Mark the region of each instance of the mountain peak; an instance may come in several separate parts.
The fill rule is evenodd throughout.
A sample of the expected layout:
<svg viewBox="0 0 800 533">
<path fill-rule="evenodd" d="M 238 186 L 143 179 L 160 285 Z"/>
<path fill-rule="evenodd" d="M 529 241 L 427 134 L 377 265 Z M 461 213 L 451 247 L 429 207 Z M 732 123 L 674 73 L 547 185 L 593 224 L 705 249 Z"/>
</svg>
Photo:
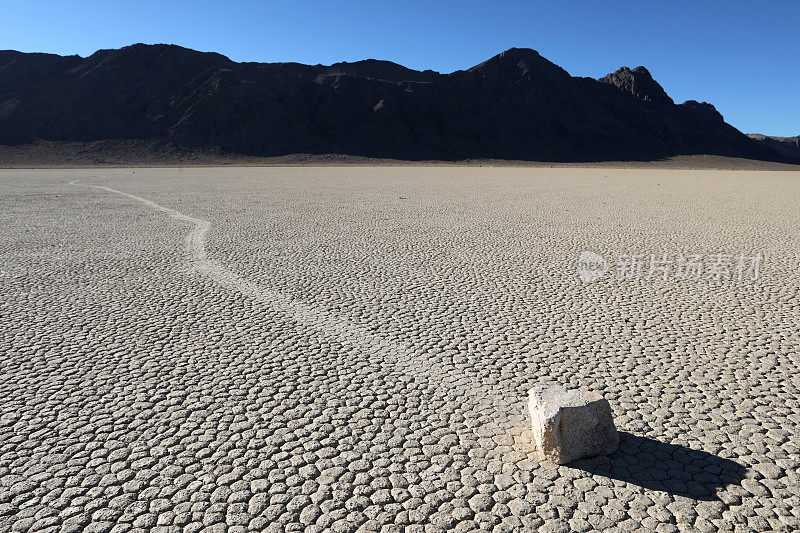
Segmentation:
<svg viewBox="0 0 800 533">
<path fill-rule="evenodd" d="M 530 48 L 522 48 L 512 47 L 505 51 L 500 53 L 497 57 L 504 57 L 520 59 L 531 58 L 541 58 L 540 54 L 537 51 Z"/>
<path fill-rule="evenodd" d="M 724 122 L 724 118 L 713 105 L 707 102 L 700 102 L 693 100 L 688 100 L 680 105 L 681 106 L 695 113 L 703 115 L 717 122 Z"/>
<path fill-rule="evenodd" d="M 544 58 L 535 50 L 528 48 L 510 48 L 469 69 L 469 71 L 474 71 L 488 68 L 496 65 L 505 67 L 512 66 L 516 66 L 522 64 L 530 66 L 538 64 L 547 64 L 555 66 Z"/>
<path fill-rule="evenodd" d="M 599 82 L 613 85 L 624 91 L 632 94 L 643 101 L 649 101 L 658 104 L 674 104 L 674 102 L 667 94 L 664 90 L 653 78 L 648 70 L 643 66 L 639 66 L 632 69 L 626 67 L 622 67 L 616 71 L 598 80 Z"/>
<path fill-rule="evenodd" d="M 353 62 L 342 62 L 333 64 L 325 68 L 326 74 L 331 75 L 344 74 L 355 75 L 392 82 L 420 82 L 433 81 L 439 78 L 439 74 L 432 71 L 419 72 L 390 61 L 370 59 Z"/>
<path fill-rule="evenodd" d="M 151 44 L 137 43 L 117 49 L 100 49 L 86 59 L 91 60 L 106 60 L 115 59 L 127 61 L 171 61 L 186 63 L 208 62 L 219 65 L 232 63 L 230 59 L 223 55 L 215 52 L 204 52 L 198 51 L 173 44 Z"/>
<path fill-rule="evenodd" d="M 540 55 L 537 51 L 527 48 L 511 48 L 469 69 L 468 72 L 475 73 L 486 79 L 502 80 L 522 77 L 534 80 L 545 80 L 554 81 L 569 78 L 569 74 L 560 67 Z"/>
</svg>

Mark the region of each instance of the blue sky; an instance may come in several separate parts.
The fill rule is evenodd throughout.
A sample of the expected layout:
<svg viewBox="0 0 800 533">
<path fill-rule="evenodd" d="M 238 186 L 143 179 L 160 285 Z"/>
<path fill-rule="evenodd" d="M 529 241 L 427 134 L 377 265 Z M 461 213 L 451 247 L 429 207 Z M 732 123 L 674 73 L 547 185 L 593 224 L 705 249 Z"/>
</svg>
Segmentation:
<svg viewBox="0 0 800 533">
<path fill-rule="evenodd" d="M 690 98 L 712 102 L 729 122 L 743 131 L 787 136 L 800 134 L 800 66 L 797 44 L 800 33 L 800 0 L 710 0 L 649 2 L 640 0 L 554 1 L 354 1 L 158 1 L 1 1 L 0 48 L 86 55 L 100 48 L 114 48 L 137 42 L 172 43 L 204 51 L 217 51 L 237 61 L 294 61 L 325 64 L 369 58 L 388 59 L 413 68 L 448 72 L 474 65 L 512 46 L 533 48 L 575 76 L 601 77 L 619 67 L 645 65 L 678 103 Z"/>
</svg>

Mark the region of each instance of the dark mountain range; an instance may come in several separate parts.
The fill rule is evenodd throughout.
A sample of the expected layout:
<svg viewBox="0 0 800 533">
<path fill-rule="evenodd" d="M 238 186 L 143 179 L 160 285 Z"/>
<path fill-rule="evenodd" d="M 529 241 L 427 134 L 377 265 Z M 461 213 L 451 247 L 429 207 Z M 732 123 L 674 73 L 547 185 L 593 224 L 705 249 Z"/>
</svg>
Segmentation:
<svg viewBox="0 0 800 533">
<path fill-rule="evenodd" d="M 0 144 L 19 145 L 39 140 L 81 142 L 108 140 L 160 140 L 185 149 L 267 156 L 300 153 L 330 153 L 417 160 L 483 158 L 557 161 L 646 160 L 685 154 L 709 154 L 778 161 L 786 157 L 730 127 L 711 104 L 689 101 L 677 106 L 644 67 L 623 68 L 599 80 L 572 76 L 531 49 L 510 49 L 470 69 L 449 74 L 411 70 L 390 62 L 373 60 L 312 66 L 294 63 L 236 63 L 219 54 L 198 52 L 172 45 L 137 45 L 115 50 L 100 50 L 87 58 L 0 51 Z"/>
<path fill-rule="evenodd" d="M 757 141 L 763 145 L 767 146 L 786 157 L 793 159 L 800 160 L 800 135 L 793 137 L 784 137 L 768 136 L 761 134 L 748 134 L 749 137 Z"/>
</svg>

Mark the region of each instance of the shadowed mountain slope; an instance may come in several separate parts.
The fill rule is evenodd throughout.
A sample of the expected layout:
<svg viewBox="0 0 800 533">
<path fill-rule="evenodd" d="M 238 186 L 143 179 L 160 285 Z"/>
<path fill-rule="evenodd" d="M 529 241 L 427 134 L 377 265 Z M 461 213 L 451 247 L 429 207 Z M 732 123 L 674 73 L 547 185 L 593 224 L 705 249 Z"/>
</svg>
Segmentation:
<svg viewBox="0 0 800 533">
<path fill-rule="evenodd" d="M 748 134 L 749 137 L 757 141 L 763 145 L 768 146 L 784 156 L 795 160 L 800 161 L 800 135 L 793 137 L 784 137 L 768 136 L 760 134 Z"/>
<path fill-rule="evenodd" d="M 485 158 L 555 161 L 646 160 L 685 154 L 709 154 L 769 160 L 783 160 L 776 151 L 749 138 L 725 122 L 711 104 L 690 101 L 677 106 L 644 67 L 623 68 L 599 80 L 574 77 L 530 49 L 510 49 L 470 69 L 449 74 L 415 71 L 390 62 L 373 60 L 312 66 L 293 63 L 236 63 L 219 54 L 198 52 L 172 45 L 137 45 L 115 50 L 100 50 L 87 58 L 0 51 L 0 144 L 13 145 L 36 141 L 163 140 L 184 149 L 268 156 L 296 153 L 331 153 L 415 160 Z"/>
</svg>

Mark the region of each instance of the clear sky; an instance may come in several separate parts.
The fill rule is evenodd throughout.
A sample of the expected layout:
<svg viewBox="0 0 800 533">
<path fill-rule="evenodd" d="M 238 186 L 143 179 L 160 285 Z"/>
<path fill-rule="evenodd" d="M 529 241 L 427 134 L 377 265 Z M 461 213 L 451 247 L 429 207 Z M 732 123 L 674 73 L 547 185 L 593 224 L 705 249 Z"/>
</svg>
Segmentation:
<svg viewBox="0 0 800 533">
<path fill-rule="evenodd" d="M 731 124 L 746 132 L 785 136 L 800 135 L 800 0 L 664 0 L 659 2 L 608 0 L 451 1 L 381 0 L 295 1 L 121 0 L 87 1 L 0 0 L 0 48 L 87 56 L 99 48 L 115 48 L 134 43 L 172 43 L 204 51 L 217 51 L 237 61 L 293 61 L 326 64 L 370 58 L 391 60 L 412 68 L 449 72 L 474 65 L 510 47 L 531 47 L 575 76 L 599 77 L 621 66 L 645 65 L 677 102 L 692 99 L 712 102 Z"/>
</svg>

